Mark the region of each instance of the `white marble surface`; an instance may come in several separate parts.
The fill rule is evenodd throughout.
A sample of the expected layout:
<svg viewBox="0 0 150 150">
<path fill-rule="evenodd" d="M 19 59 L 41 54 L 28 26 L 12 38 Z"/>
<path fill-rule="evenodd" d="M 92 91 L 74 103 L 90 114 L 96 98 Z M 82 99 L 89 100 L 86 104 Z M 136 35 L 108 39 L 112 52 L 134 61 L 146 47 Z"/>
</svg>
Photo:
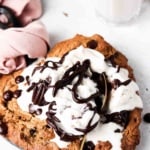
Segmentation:
<svg viewBox="0 0 150 150">
<path fill-rule="evenodd" d="M 106 22 L 101 18 L 96 15 L 93 6 L 92 0 L 42 0 L 44 4 L 44 13 L 41 19 L 46 26 L 49 33 L 51 42 L 51 46 L 60 41 L 66 39 L 73 37 L 76 34 L 83 34 L 89 36 L 96 33 L 100 34 L 110 43 L 117 49 L 123 52 L 127 56 L 129 60 L 129 64 L 133 67 L 135 76 L 136 76 L 137 82 L 140 88 L 140 93 L 143 99 L 144 107 L 143 114 L 150 111 L 150 66 L 149 68 L 150 62 L 150 0 L 145 0 L 142 6 L 142 9 L 139 16 L 130 22 L 125 24 L 115 25 L 111 23 Z M 137 150 L 149 150 L 150 144 L 150 124 L 147 124 L 143 122 L 140 127 L 141 129 L 141 140 L 140 144 L 137 148 Z M 18 150 L 17 148 L 5 140 L 0 136 L 0 141 L 2 149 L 13 150 Z"/>
</svg>

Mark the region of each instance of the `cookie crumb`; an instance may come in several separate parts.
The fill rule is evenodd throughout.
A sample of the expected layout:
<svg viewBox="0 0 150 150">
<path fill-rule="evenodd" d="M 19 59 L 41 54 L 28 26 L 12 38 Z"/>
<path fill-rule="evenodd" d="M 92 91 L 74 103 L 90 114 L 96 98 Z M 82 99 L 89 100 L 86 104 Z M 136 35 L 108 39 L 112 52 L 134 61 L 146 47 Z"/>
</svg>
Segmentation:
<svg viewBox="0 0 150 150">
<path fill-rule="evenodd" d="M 65 12 L 63 12 L 63 15 L 67 17 L 69 16 L 69 14 Z"/>
</svg>

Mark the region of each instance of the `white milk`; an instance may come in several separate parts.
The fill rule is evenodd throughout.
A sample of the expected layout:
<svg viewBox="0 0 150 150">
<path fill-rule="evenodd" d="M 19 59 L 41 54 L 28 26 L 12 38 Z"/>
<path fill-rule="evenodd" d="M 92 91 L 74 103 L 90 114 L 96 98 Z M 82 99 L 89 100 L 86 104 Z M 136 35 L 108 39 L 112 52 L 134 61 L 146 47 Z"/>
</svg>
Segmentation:
<svg viewBox="0 0 150 150">
<path fill-rule="evenodd" d="M 106 20 L 120 23 L 121 22 L 129 21 L 130 20 L 139 14 L 143 0 L 93 0 L 95 6 L 94 6 L 96 10 L 96 12 L 99 16 L 100 15 L 106 19 Z"/>
</svg>

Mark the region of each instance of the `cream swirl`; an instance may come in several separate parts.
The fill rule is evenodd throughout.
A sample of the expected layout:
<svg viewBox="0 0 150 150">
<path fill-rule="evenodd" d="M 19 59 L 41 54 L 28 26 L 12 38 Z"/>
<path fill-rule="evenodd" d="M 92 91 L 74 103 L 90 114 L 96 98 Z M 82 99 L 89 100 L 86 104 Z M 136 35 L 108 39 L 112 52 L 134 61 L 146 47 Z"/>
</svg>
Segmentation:
<svg viewBox="0 0 150 150">
<path fill-rule="evenodd" d="M 20 90 L 22 90 L 22 94 L 18 99 L 18 103 L 21 108 L 22 109 L 29 112 L 42 119 L 46 119 L 49 126 L 53 127 L 62 140 L 70 141 L 80 137 L 87 133 L 87 140 L 92 141 L 92 135 L 100 131 L 100 128 L 105 129 L 106 134 L 104 139 L 109 140 L 110 134 L 115 130 L 119 128 L 121 131 L 127 123 L 128 112 L 132 110 L 137 107 L 142 108 L 143 107 L 142 102 L 137 92 L 139 90 L 137 84 L 133 80 L 128 77 L 128 71 L 121 67 L 118 72 L 118 66 L 114 67 L 110 62 L 105 61 L 104 56 L 100 53 L 94 50 L 87 48 L 83 48 L 82 46 L 74 50 L 73 50 L 63 57 L 63 59 L 57 58 L 47 58 L 40 66 L 38 62 L 26 68 L 22 74 L 25 80 L 18 85 Z M 105 95 L 105 91 L 102 77 L 100 75 L 105 73 L 107 80 L 107 84 L 111 86 L 109 89 L 109 93 L 110 95 L 106 113 L 105 111 L 104 115 L 106 120 L 110 115 L 112 119 L 108 121 L 109 125 L 106 125 L 107 120 L 104 121 L 102 117 L 104 112 L 101 112 L 101 108 L 103 101 L 103 96 Z M 120 132 L 117 137 L 119 142 L 115 145 L 114 149 L 120 146 L 121 137 L 122 137 Z M 99 136 L 95 134 L 93 141 L 96 145 L 99 139 Z M 115 132 L 111 135 L 115 136 Z M 109 127 L 110 132 L 107 131 Z M 103 137 L 100 138 L 103 140 Z"/>
</svg>

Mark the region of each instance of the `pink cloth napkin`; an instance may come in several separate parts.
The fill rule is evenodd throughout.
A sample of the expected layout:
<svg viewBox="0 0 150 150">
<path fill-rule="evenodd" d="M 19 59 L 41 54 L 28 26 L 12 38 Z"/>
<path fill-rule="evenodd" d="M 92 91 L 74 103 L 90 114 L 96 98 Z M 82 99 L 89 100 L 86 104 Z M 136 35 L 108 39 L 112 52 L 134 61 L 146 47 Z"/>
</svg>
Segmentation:
<svg viewBox="0 0 150 150">
<path fill-rule="evenodd" d="M 1 29 L 0 30 L 0 73 L 4 74 L 8 74 L 15 70 L 17 70 L 22 68 L 26 66 L 26 62 L 25 60 L 24 55 L 28 55 L 29 58 L 34 58 L 43 57 L 46 55 L 48 47 L 49 47 L 49 37 L 47 32 L 43 24 L 39 21 L 35 21 L 36 19 L 40 17 L 42 13 L 42 9 L 41 2 L 40 0 L 0 0 L 0 5 L 2 6 L 6 6 L 12 10 L 23 26 L 24 27 L 14 28 L 9 28 L 5 30 Z M 0 20 L 5 20 L 5 17 L 1 16 L 2 17 Z"/>
</svg>

